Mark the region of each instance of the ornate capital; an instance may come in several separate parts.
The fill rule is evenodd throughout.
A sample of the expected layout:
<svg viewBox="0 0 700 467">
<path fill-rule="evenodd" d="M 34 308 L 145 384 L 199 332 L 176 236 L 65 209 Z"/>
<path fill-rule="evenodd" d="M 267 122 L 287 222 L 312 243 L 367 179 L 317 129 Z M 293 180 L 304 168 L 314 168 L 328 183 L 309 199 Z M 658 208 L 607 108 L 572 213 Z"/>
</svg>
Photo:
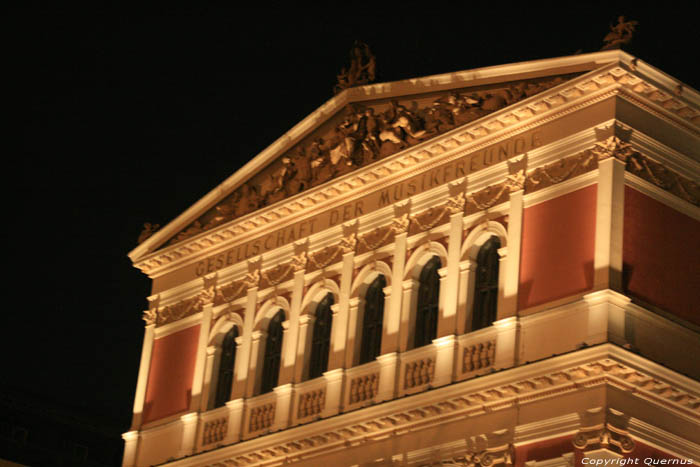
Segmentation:
<svg viewBox="0 0 700 467">
<path fill-rule="evenodd" d="M 243 280 L 247 288 L 251 288 L 256 287 L 259 285 L 260 277 L 260 271 L 259 269 L 255 269 L 246 274 L 246 276 L 244 280 Z"/>
<path fill-rule="evenodd" d="M 464 193 L 463 192 L 447 199 L 445 206 L 447 210 L 450 214 L 455 214 L 464 212 L 465 199 L 466 200 Z"/>
<path fill-rule="evenodd" d="M 410 221 L 407 213 L 399 217 L 394 218 L 391 225 L 391 230 L 395 233 L 393 234 L 398 234 L 407 232 Z"/>
<path fill-rule="evenodd" d="M 302 252 L 297 255 L 293 256 L 291 262 L 291 266 L 294 272 L 297 272 L 305 269 L 308 260 L 307 256 L 305 252 Z"/>
<path fill-rule="evenodd" d="M 600 142 L 595 143 L 594 148 L 590 151 L 597 157 L 599 161 L 614 157 L 626 163 L 628 158 L 634 153 L 631 145 L 623 141 L 617 136 L 613 135 Z"/>
<path fill-rule="evenodd" d="M 215 298 L 217 290 L 215 286 L 211 284 L 211 286 L 205 288 L 200 292 L 199 296 L 200 302 L 201 300 L 202 305 L 208 305 L 214 303 Z"/>
<path fill-rule="evenodd" d="M 143 312 L 142 319 L 145 321 L 146 325 L 151 325 L 156 323 L 157 317 L 157 308 L 149 308 L 149 309 Z"/>
<path fill-rule="evenodd" d="M 355 233 L 351 233 L 343 237 L 340 241 L 340 247 L 344 253 L 349 253 L 354 251 L 357 243 L 357 238 Z"/>
</svg>

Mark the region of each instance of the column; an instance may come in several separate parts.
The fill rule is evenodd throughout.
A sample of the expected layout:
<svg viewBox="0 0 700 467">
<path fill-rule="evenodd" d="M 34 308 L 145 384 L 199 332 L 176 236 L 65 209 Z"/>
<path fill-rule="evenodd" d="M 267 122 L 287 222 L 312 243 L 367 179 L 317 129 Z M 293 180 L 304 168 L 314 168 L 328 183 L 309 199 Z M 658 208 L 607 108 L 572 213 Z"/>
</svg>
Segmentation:
<svg viewBox="0 0 700 467">
<path fill-rule="evenodd" d="M 353 276 L 354 262 L 354 251 L 349 251 L 343 255 L 343 263 L 340 284 L 340 296 L 337 311 L 334 308 L 334 313 L 332 327 L 332 332 L 331 353 L 329 357 L 329 370 L 351 367 L 353 363 L 347 364 L 349 358 L 352 363 L 352 358 L 353 348 L 347 349 L 349 334 L 350 296 Z"/>
<path fill-rule="evenodd" d="M 305 314 L 299 317 L 298 336 L 298 341 L 296 355 L 296 360 L 294 382 L 303 382 L 308 376 L 308 367 L 311 350 L 311 335 L 315 320 L 315 316 L 307 314 Z"/>
<path fill-rule="evenodd" d="M 460 284 L 459 279 L 459 263 L 462 240 L 463 218 L 463 212 L 460 210 L 451 215 L 450 220 L 450 227 L 448 243 L 448 258 L 445 266 L 446 278 L 440 280 L 440 306 L 437 333 L 437 337 L 441 337 L 455 334 L 458 330 L 457 314 L 458 292 Z"/>
<path fill-rule="evenodd" d="M 405 265 L 407 240 L 407 232 L 404 230 L 396 233 L 394 243 L 394 248 L 392 272 L 392 294 L 396 299 L 388 301 L 384 315 L 384 332 L 382 346 L 382 353 L 394 352 L 399 349 L 400 343 L 401 311 L 402 283 Z"/>
<path fill-rule="evenodd" d="M 393 288 L 393 284 L 392 286 L 388 286 L 383 289 L 384 295 L 385 295 L 384 310 L 382 337 L 382 340 L 380 348 L 380 355 L 386 354 L 390 353 L 395 352 L 395 343 L 398 339 L 387 339 L 387 332 L 388 326 L 387 319 L 387 311 L 390 310 L 392 299 L 391 299 Z"/>
<path fill-rule="evenodd" d="M 245 387 L 245 397 L 250 398 L 257 394 L 260 385 L 262 368 L 259 367 L 262 362 L 262 352 L 260 351 L 260 347 L 265 340 L 266 334 L 264 331 L 255 330 L 251 335 L 250 356 L 250 362 L 247 375 L 247 383 Z"/>
<path fill-rule="evenodd" d="M 289 337 L 289 343 L 282 343 L 287 351 L 283 351 L 285 366 L 282 367 L 280 377 L 280 385 L 289 382 L 294 383 L 302 381 L 300 372 L 304 367 L 304 355 L 299 355 L 298 349 L 302 344 L 300 333 L 301 305 L 303 298 L 304 280 L 305 269 L 299 267 L 294 274 L 294 282 L 291 299 L 290 322 L 290 331 L 287 337 Z M 290 358 L 286 358 L 288 354 Z"/>
<path fill-rule="evenodd" d="M 468 259 L 459 263 L 459 285 L 457 297 L 457 313 L 456 334 L 461 335 L 467 333 L 471 328 L 471 323 L 473 296 L 471 292 L 473 288 L 473 280 L 476 263 Z"/>
<path fill-rule="evenodd" d="M 253 286 L 248 289 L 246 306 L 244 316 L 243 334 L 236 339 L 237 346 L 237 350 L 235 366 L 233 390 L 231 398 L 236 399 L 242 397 L 250 397 L 252 392 L 248 393 L 248 388 L 250 380 L 251 352 L 253 337 L 253 329 L 254 321 L 257 305 L 257 294 L 258 290 L 257 286 Z"/>
<path fill-rule="evenodd" d="M 399 352 L 404 352 L 413 347 L 415 340 L 415 331 L 416 313 L 419 283 L 416 279 L 410 278 L 403 282 L 402 287 L 402 298 L 401 302 L 402 306 L 401 331 L 400 343 L 399 348 Z"/>
<path fill-rule="evenodd" d="M 291 382 L 293 377 L 295 354 L 295 347 L 292 347 L 296 344 L 295 339 L 291 337 L 294 333 L 294 331 L 291 327 L 291 320 L 282 321 L 283 336 L 282 341 L 282 348 L 279 374 L 277 384 L 279 386 L 287 384 Z"/>
</svg>

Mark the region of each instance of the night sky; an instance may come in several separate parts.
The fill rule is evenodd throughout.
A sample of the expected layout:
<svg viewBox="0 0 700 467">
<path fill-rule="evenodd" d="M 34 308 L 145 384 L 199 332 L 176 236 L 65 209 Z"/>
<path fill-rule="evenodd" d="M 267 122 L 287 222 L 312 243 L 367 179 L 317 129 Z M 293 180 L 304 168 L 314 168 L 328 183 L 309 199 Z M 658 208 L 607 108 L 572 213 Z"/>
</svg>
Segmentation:
<svg viewBox="0 0 700 467">
<path fill-rule="evenodd" d="M 3 160 L 6 215 L 4 230 L 6 256 L 4 294 L 11 300 L 2 313 L 2 383 L 12 389 L 87 415 L 117 437 L 129 428 L 144 326 L 142 318 L 151 282 L 127 258 L 145 222 L 166 224 L 331 97 L 337 73 L 348 64 L 348 52 L 356 38 L 368 43 L 377 59 L 378 81 L 390 81 L 488 66 L 599 50 L 611 23 L 621 14 L 640 22 L 634 41 L 626 50 L 696 89 L 700 86 L 697 51 L 699 35 L 694 15 L 652 7 L 620 8 L 582 4 L 553 12 L 503 4 L 491 10 L 465 6 L 455 10 L 425 11 L 397 2 L 392 15 L 349 3 L 312 16 L 280 10 L 174 10 L 128 15 L 114 11 L 21 10 L 5 15 L 4 73 L 14 84 L 5 88 L 6 98 L 18 104 L 17 112 L 4 112 L 12 120 L 10 139 L 20 138 L 18 150 L 6 150 Z"/>
</svg>

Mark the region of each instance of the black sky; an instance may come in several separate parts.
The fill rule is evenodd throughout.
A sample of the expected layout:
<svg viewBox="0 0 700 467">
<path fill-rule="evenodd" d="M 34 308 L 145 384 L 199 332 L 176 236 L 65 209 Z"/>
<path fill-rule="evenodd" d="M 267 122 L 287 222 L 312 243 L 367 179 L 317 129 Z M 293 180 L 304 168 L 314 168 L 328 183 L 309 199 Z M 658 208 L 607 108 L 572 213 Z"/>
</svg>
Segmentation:
<svg viewBox="0 0 700 467">
<path fill-rule="evenodd" d="M 144 327 L 141 316 L 150 285 L 146 277 L 132 267 L 126 255 L 134 247 L 144 222 L 166 224 L 327 100 L 355 38 L 368 43 L 378 60 L 378 81 L 390 81 L 492 65 L 596 51 L 609 27 L 621 13 L 641 23 L 629 52 L 696 88 L 700 82 L 697 59 L 698 32 L 694 16 L 652 6 L 621 8 L 583 4 L 552 10 L 502 5 L 424 11 L 398 2 L 392 14 L 380 13 L 367 6 L 337 4 L 327 15 L 271 10 L 174 10 L 137 15 L 111 11 L 56 11 L 27 9 L 6 14 L 5 75 L 14 83 L 5 89 L 9 101 L 18 100 L 17 111 L 8 112 L 20 146 L 5 153 L 6 263 L 5 295 L 12 299 L 2 315 L 3 382 L 10 387 L 85 412 L 117 434 L 128 430 Z"/>
</svg>

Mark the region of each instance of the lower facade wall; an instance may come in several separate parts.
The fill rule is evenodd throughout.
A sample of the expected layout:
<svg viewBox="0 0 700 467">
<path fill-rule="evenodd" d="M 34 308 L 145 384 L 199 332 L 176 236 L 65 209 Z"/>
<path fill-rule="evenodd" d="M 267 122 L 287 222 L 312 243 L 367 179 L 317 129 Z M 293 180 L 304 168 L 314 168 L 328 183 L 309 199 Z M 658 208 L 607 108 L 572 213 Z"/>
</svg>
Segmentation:
<svg viewBox="0 0 700 467">
<path fill-rule="evenodd" d="M 125 457 L 125 465 L 148 465 L 168 461 L 176 453 L 180 457 L 263 440 L 283 434 L 290 428 L 309 430 L 318 422 L 332 420 L 338 416 L 351 416 L 362 422 L 361 413 L 380 406 L 422 397 L 463 384 L 490 385 L 489 378 L 523 370 L 528 362 L 540 361 L 535 365 L 546 365 L 553 355 L 576 355 L 576 350 L 611 342 L 634 349 L 643 355 L 652 354 L 655 360 L 697 377 L 699 372 L 693 356 L 700 353 L 700 343 L 696 334 L 632 304 L 626 296 L 607 290 L 588 294 L 582 299 L 549 311 L 522 318 L 511 318 L 494 323 L 491 327 L 457 337 L 447 336 L 436 340 L 432 345 L 400 353 L 382 355 L 377 361 L 353 368 L 328 371 L 323 377 L 301 383 L 281 385 L 271 393 L 251 398 L 231 400 L 224 407 L 206 412 L 185 414 L 168 424 L 143 430 L 133 442 L 138 444 L 138 449 L 130 448 L 127 440 L 127 451 L 135 453 L 130 460 Z M 528 424 L 569 413 L 569 407 L 584 404 L 577 399 L 583 395 L 586 404 L 594 406 L 605 405 L 596 392 L 580 392 L 559 397 L 558 402 L 534 403 L 520 406 L 517 414 L 518 424 Z M 477 398 L 467 399 L 479 409 L 501 390 L 487 391 Z M 543 383 L 533 376 L 531 389 L 536 391 Z M 658 346 L 659 341 L 677 343 L 674 347 Z M 551 335 L 552 329 L 558 329 L 558 335 Z M 448 433 L 438 435 L 442 440 Z M 682 353 L 676 347 L 686 349 Z"/>
</svg>

